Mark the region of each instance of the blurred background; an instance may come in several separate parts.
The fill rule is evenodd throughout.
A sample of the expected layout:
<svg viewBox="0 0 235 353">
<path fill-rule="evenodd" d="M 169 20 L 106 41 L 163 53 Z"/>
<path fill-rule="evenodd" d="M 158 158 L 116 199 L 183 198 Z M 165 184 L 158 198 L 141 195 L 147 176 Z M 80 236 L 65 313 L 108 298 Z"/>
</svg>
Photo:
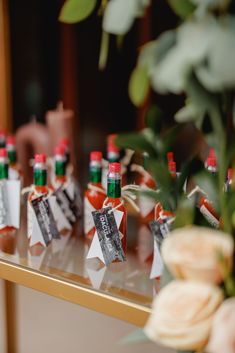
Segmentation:
<svg viewBox="0 0 235 353">
<path fill-rule="evenodd" d="M 143 108 L 137 111 L 130 101 L 128 95 L 128 81 L 132 70 L 136 63 L 136 59 L 139 48 L 148 40 L 156 38 L 161 32 L 174 27 L 177 23 L 178 19 L 164 0 L 159 0 L 157 9 L 150 8 L 143 19 L 137 21 L 120 46 L 117 45 L 115 36 L 111 36 L 110 49 L 106 67 L 103 71 L 99 71 L 98 66 L 101 35 L 101 18 L 95 13 L 87 19 L 81 23 L 72 25 L 64 24 L 58 21 L 58 16 L 64 1 L 58 0 L 49 1 L 35 0 L 24 0 L 20 1 L 10 0 L 8 4 L 10 45 L 10 63 L 12 99 L 12 127 L 14 131 L 23 124 L 27 123 L 34 114 L 39 122 L 45 122 L 45 112 L 55 108 L 59 100 L 63 101 L 64 107 L 71 109 L 75 112 L 76 122 L 76 148 L 79 164 L 79 176 L 82 181 L 86 178 L 88 155 L 91 149 L 101 149 L 105 154 L 106 135 L 110 133 L 116 133 L 143 128 L 145 111 L 152 102 L 157 102 L 158 106 L 164 111 L 164 120 L 171 123 L 173 114 L 182 106 L 183 98 L 174 96 L 158 96 L 152 93 L 148 101 Z"/>
</svg>

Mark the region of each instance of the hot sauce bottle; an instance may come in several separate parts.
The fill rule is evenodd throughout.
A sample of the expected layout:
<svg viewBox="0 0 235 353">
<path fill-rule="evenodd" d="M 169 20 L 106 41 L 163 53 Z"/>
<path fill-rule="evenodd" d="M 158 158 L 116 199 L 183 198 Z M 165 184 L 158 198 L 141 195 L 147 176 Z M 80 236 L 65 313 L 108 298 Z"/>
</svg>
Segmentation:
<svg viewBox="0 0 235 353">
<path fill-rule="evenodd" d="M 109 170 L 107 178 L 107 198 L 106 205 L 108 205 L 122 212 L 123 212 L 121 223 L 119 227 L 120 237 L 124 254 L 126 254 L 127 248 L 127 238 L 126 234 L 127 218 L 126 208 L 125 207 L 122 200 L 121 193 L 122 180 L 121 173 L 121 164 L 119 163 L 110 163 L 109 166 Z"/>
<path fill-rule="evenodd" d="M 55 180 L 55 187 L 57 188 L 61 186 L 65 183 L 67 179 L 66 174 L 66 164 L 65 147 L 62 145 L 58 145 L 60 146 L 55 147 L 54 156 L 54 162 Z"/>
<path fill-rule="evenodd" d="M 6 142 L 6 146 L 8 154 L 9 164 L 9 179 L 12 180 L 17 180 L 21 178 L 22 176 L 22 171 L 19 164 L 17 162 L 17 157 L 15 141 L 15 137 L 13 136 L 8 136 Z"/>
<path fill-rule="evenodd" d="M 9 162 L 6 148 L 0 148 L 0 181 L 4 181 L 8 179 L 9 166 Z M 6 233 L 6 232 L 15 230 L 15 227 L 10 226 L 6 226 L 0 230 L 0 233 Z"/>
<path fill-rule="evenodd" d="M 67 138 L 64 138 L 60 140 L 59 145 L 64 147 L 65 151 L 66 165 L 67 166 L 69 165 L 70 161 L 70 156 L 69 141 Z"/>
<path fill-rule="evenodd" d="M 46 155 L 44 154 L 36 154 L 34 160 L 34 167 L 33 176 L 34 180 L 33 183 L 34 190 L 29 193 L 28 198 L 27 212 L 28 234 L 29 239 L 32 235 L 33 225 L 34 213 L 33 209 L 31 205 L 31 201 L 43 195 L 45 195 L 45 196 L 49 193 L 49 189 L 47 185 L 47 176 Z"/>
<path fill-rule="evenodd" d="M 90 163 L 89 167 L 90 171 L 90 182 L 84 196 L 84 227 L 85 235 L 89 240 L 94 236 L 95 232 L 95 227 L 93 219 L 91 212 L 102 208 L 106 195 L 101 183 L 102 171 L 102 153 L 98 151 L 94 151 L 90 153 Z"/>
</svg>

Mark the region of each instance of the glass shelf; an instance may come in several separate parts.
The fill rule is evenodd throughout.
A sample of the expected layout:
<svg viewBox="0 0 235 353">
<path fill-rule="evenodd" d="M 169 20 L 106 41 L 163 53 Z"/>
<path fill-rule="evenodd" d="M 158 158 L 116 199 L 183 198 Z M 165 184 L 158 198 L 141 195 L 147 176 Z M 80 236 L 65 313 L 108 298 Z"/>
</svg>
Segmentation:
<svg viewBox="0 0 235 353">
<path fill-rule="evenodd" d="M 46 248 L 36 245 L 29 249 L 26 228 L 26 217 L 22 216 L 21 229 L 12 233 L 0 234 L 0 278 L 5 279 L 48 294 L 123 320 L 139 326 L 143 326 L 148 317 L 153 296 L 159 290 L 159 281 L 149 279 L 152 257 L 152 250 L 153 246 L 151 233 L 146 225 L 138 225 L 135 217 L 128 217 L 128 246 L 127 261 L 123 263 L 113 263 L 106 268 L 98 259 L 85 259 L 90 246 L 81 233 L 82 225 L 78 223 L 72 234 L 62 235 L 60 239 L 52 241 L 50 245 Z"/>
</svg>

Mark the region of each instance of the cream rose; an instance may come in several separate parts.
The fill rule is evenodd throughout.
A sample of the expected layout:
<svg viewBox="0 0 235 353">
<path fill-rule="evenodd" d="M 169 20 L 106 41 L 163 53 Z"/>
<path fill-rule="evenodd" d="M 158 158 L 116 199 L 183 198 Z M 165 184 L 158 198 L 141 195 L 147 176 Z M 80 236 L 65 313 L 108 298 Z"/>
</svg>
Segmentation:
<svg viewBox="0 0 235 353">
<path fill-rule="evenodd" d="M 219 258 L 219 254 L 223 255 L 224 260 L 229 267 L 232 265 L 233 245 L 233 241 L 230 236 L 220 231 L 202 227 L 193 226 L 174 230 L 169 237 L 164 240 L 162 247 L 162 256 L 170 272 L 177 278 L 198 280 L 213 283 L 220 283 L 223 279 L 223 274 L 221 270 L 221 264 Z"/>
<path fill-rule="evenodd" d="M 204 347 L 207 343 L 210 331 L 213 316 L 223 299 L 222 291 L 217 287 L 213 285 L 195 281 L 185 281 L 175 280 L 161 290 L 159 294 L 154 300 L 152 313 L 144 329 L 147 336 L 154 341 L 175 349 L 184 350 L 198 350 Z"/>
<path fill-rule="evenodd" d="M 231 298 L 226 300 L 225 300 L 216 313 L 213 320 L 211 334 L 208 346 L 207 347 L 207 351 L 210 353 L 235 353 L 235 298 Z"/>
</svg>

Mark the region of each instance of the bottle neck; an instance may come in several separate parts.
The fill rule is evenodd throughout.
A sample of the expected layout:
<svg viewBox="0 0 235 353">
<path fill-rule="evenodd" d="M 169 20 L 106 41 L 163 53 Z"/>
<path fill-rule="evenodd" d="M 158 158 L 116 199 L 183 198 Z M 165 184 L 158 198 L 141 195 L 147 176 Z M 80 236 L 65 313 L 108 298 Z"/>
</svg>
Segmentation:
<svg viewBox="0 0 235 353">
<path fill-rule="evenodd" d="M 120 154 L 117 152 L 112 151 L 108 151 L 107 156 L 107 160 L 108 158 L 109 163 L 113 163 L 121 161 L 120 160 Z"/>
<path fill-rule="evenodd" d="M 98 184 L 96 183 L 101 183 L 102 177 L 102 170 L 101 163 L 97 161 L 91 161 L 90 164 L 90 168 L 89 166 L 90 172 L 90 182 L 93 183 Z"/>
<path fill-rule="evenodd" d="M 37 186 L 46 186 L 47 184 L 47 173 L 46 166 L 42 164 L 40 165 L 35 165 L 34 170 L 34 185 Z"/>
<path fill-rule="evenodd" d="M 13 164 L 17 162 L 17 159 L 16 150 L 14 149 L 10 150 L 8 150 L 8 156 L 10 164 Z"/>
<path fill-rule="evenodd" d="M 121 175 L 118 173 L 108 173 L 107 186 L 107 196 L 110 198 L 120 198 L 121 196 Z"/>
<path fill-rule="evenodd" d="M 0 180 L 7 179 L 8 179 L 8 163 L 0 162 Z"/>
<path fill-rule="evenodd" d="M 61 159 L 55 159 L 55 173 L 56 177 L 65 177 L 66 173 L 66 161 Z"/>
</svg>

